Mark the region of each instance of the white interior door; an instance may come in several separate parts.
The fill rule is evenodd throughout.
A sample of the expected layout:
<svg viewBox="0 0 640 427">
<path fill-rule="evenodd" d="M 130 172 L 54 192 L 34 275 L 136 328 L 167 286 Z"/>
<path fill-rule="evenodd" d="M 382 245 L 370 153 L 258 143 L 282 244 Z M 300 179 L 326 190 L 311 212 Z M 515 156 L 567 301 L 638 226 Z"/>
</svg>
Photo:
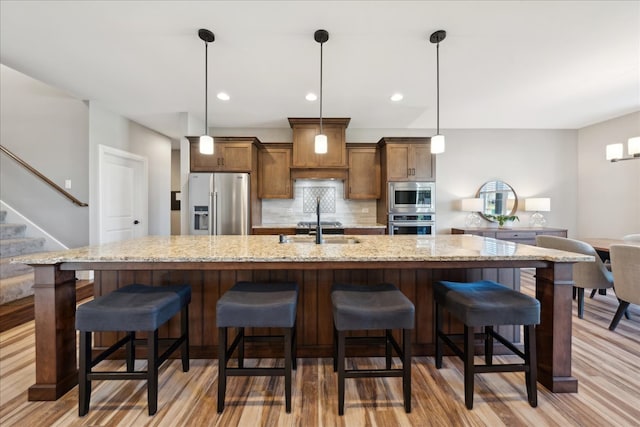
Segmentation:
<svg viewBox="0 0 640 427">
<path fill-rule="evenodd" d="M 107 146 L 99 145 L 99 216 L 100 244 L 140 237 L 148 234 L 148 163 L 146 158 L 141 156 Z"/>
</svg>

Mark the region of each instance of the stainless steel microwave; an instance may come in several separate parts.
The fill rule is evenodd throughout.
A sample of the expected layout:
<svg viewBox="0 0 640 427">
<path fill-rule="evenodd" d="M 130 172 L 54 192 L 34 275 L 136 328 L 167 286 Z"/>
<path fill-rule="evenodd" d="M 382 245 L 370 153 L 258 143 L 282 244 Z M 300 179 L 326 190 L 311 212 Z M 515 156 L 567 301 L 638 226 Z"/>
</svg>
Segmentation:
<svg viewBox="0 0 640 427">
<path fill-rule="evenodd" d="M 389 213 L 435 213 L 435 182 L 389 182 Z"/>
</svg>

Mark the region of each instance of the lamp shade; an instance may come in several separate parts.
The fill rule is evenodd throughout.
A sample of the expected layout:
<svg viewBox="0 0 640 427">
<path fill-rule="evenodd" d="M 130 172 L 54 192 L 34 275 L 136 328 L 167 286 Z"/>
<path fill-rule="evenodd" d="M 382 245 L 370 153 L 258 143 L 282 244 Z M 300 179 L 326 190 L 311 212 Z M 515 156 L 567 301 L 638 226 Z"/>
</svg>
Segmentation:
<svg viewBox="0 0 640 427">
<path fill-rule="evenodd" d="M 314 145 L 314 149 L 315 153 L 320 154 L 326 154 L 328 150 L 327 136 L 323 134 L 319 134 L 315 136 Z"/>
<path fill-rule="evenodd" d="M 431 140 L 431 145 L 430 149 L 432 154 L 439 154 L 444 152 L 445 150 L 445 139 L 444 135 L 437 134 L 439 135 L 432 136 L 430 142 Z"/>
<path fill-rule="evenodd" d="M 479 198 L 469 198 L 465 199 L 462 199 L 461 204 L 461 210 L 467 212 L 482 212 L 484 207 L 483 204 L 483 199 Z"/>
<path fill-rule="evenodd" d="M 201 154 L 211 155 L 214 154 L 214 141 L 212 137 L 208 135 L 202 135 L 199 139 L 199 150 Z"/>
<path fill-rule="evenodd" d="M 525 211 L 546 212 L 550 211 L 550 198 L 526 198 L 525 201 Z"/>
<path fill-rule="evenodd" d="M 640 137 L 635 137 L 628 139 L 628 151 L 629 155 L 633 156 L 637 156 L 640 155 Z"/>
<path fill-rule="evenodd" d="M 615 144 L 610 144 L 606 146 L 606 160 L 610 160 L 621 159 L 623 156 L 623 144 L 621 143 L 617 143 Z"/>
</svg>

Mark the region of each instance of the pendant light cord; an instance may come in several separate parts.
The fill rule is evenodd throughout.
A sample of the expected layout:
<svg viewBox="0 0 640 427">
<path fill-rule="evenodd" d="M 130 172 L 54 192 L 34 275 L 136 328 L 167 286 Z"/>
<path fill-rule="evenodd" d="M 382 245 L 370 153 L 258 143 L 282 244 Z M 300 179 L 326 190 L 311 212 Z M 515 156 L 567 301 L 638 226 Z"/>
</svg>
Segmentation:
<svg viewBox="0 0 640 427">
<path fill-rule="evenodd" d="M 205 135 L 209 135 L 208 128 L 208 42 L 205 41 Z"/>
<path fill-rule="evenodd" d="M 320 67 L 320 134 L 323 134 L 323 124 L 322 119 L 323 115 L 322 110 L 323 112 L 323 43 L 320 43 L 321 48 Z"/>
<path fill-rule="evenodd" d="M 439 43 L 436 44 L 437 60 L 437 130 L 436 134 L 438 135 L 440 134 L 439 129 Z"/>
</svg>

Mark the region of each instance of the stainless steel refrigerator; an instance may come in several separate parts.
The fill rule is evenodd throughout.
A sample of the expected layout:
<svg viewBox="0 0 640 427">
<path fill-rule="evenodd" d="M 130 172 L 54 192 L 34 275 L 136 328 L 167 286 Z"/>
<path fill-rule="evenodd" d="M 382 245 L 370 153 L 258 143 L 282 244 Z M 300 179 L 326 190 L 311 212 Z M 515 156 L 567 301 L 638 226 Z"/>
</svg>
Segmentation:
<svg viewBox="0 0 640 427">
<path fill-rule="evenodd" d="M 189 192 L 190 234 L 201 235 L 249 235 L 250 219 L 250 176 L 246 173 L 191 173 L 189 177 Z"/>
</svg>

